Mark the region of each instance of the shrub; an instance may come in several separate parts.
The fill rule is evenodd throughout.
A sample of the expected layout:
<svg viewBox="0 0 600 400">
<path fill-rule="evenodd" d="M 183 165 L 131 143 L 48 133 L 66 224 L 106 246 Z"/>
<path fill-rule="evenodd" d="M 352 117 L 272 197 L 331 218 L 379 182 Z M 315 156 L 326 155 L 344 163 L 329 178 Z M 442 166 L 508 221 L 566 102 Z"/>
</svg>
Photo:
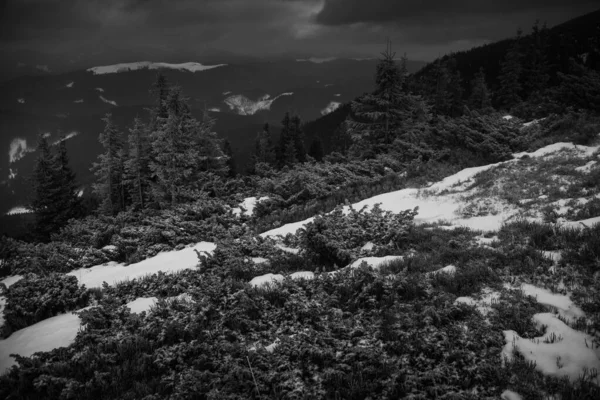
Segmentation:
<svg viewBox="0 0 600 400">
<path fill-rule="evenodd" d="M 80 287 L 76 277 L 53 273 L 46 276 L 37 276 L 30 273 L 7 289 L 7 304 L 4 312 L 6 321 L 2 333 L 5 338 L 12 332 L 34 324 L 38 322 L 64 312 L 84 307 L 88 304 L 89 294 L 85 287 Z"/>
<path fill-rule="evenodd" d="M 345 266 L 358 256 L 361 248 L 366 242 L 371 242 L 378 246 L 384 247 L 405 240 L 412 225 L 414 217 L 417 213 L 417 207 L 413 210 L 407 210 L 397 214 L 381 210 L 380 205 L 376 205 L 367 213 L 364 208 L 358 211 L 350 208 L 349 213 L 345 216 L 342 207 L 338 207 L 331 213 L 318 216 L 301 230 L 298 236 L 301 248 L 319 265 L 332 266 L 332 265 Z"/>
</svg>

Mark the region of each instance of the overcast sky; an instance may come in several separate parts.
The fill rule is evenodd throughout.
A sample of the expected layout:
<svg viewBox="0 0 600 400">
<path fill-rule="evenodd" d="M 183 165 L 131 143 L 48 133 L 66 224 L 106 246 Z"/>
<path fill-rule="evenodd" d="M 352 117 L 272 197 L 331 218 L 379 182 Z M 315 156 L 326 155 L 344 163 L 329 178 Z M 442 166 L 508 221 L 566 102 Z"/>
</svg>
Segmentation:
<svg viewBox="0 0 600 400">
<path fill-rule="evenodd" d="M 392 39 L 395 51 L 408 53 L 409 58 L 428 61 L 448 52 L 460 50 L 511 36 L 521 26 L 527 32 L 535 20 L 547 21 L 550 26 L 599 8 L 597 1 L 577 0 L 564 1 L 556 0 L 295 0 L 0 0 L 0 53 L 12 64 L 52 64 L 52 68 L 83 62 L 110 63 L 137 57 L 154 60 L 202 61 L 209 56 L 227 58 L 226 53 L 264 57 L 283 55 L 294 57 L 333 57 L 337 56 L 377 57 L 388 35 Z"/>
</svg>

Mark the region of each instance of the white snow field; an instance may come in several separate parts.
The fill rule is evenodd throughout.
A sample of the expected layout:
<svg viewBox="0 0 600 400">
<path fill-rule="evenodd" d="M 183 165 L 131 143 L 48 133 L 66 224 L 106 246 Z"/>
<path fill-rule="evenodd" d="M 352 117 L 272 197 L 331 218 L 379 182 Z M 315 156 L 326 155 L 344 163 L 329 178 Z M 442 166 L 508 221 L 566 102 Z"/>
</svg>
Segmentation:
<svg viewBox="0 0 600 400">
<path fill-rule="evenodd" d="M 185 70 L 191 72 L 199 72 L 219 67 L 226 66 L 226 64 L 210 65 L 205 65 L 195 62 L 190 62 L 175 64 L 160 62 L 141 61 L 141 62 L 125 63 L 103 66 L 92 67 L 86 70 L 96 75 L 126 72 L 142 69 L 164 69 Z"/>
<path fill-rule="evenodd" d="M 188 269 L 192 269 L 196 267 L 198 263 L 198 259 L 195 249 L 199 252 L 212 253 L 217 246 L 211 242 L 201 242 L 197 244 L 178 251 L 162 252 L 153 257 L 134 264 L 126 265 L 113 262 L 88 268 L 77 269 L 68 273 L 67 275 L 72 275 L 76 277 L 81 285 L 85 285 L 88 288 L 101 287 L 105 280 L 110 286 L 121 281 L 134 279 L 159 272 L 176 272 Z"/>
<path fill-rule="evenodd" d="M 420 189 L 409 188 L 383 194 L 366 199 L 351 205 L 355 210 L 359 210 L 365 206 L 369 208 L 380 202 L 382 210 L 398 213 L 405 210 L 419 207 L 418 213 L 415 219 L 415 223 L 420 224 L 446 221 L 451 224 L 450 228 L 464 226 L 475 230 L 490 231 L 497 231 L 503 223 L 516 217 L 520 214 L 520 210 L 516 207 L 493 200 L 493 206 L 500 211 L 494 215 L 490 215 L 467 218 L 460 217 L 458 213 L 464 205 L 462 197 L 471 193 L 467 189 L 468 185 L 477 174 L 507 163 L 513 163 L 523 156 L 536 157 L 543 157 L 561 155 L 565 151 L 571 151 L 575 157 L 588 157 L 594 154 L 600 147 L 580 146 L 562 142 L 547 146 L 530 153 L 524 152 L 514 154 L 514 159 L 499 163 L 465 169 L 438 182 L 433 184 L 424 190 Z M 290 233 L 294 233 L 299 229 L 312 222 L 314 218 L 309 218 L 302 221 L 288 224 L 262 233 L 260 237 L 269 237 L 284 236 Z M 565 222 L 565 225 L 581 227 L 581 223 L 589 225 L 600 222 L 600 216 L 583 221 Z M 344 210 L 349 210 L 347 205 Z"/>
</svg>

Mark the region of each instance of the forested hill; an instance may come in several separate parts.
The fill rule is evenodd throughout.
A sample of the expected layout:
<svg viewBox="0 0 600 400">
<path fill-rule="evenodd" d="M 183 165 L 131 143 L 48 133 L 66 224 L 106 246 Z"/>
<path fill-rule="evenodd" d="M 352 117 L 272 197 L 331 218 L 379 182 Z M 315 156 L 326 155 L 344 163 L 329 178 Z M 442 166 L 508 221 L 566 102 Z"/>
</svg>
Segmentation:
<svg viewBox="0 0 600 400">
<path fill-rule="evenodd" d="M 548 61 L 551 67 L 550 74 L 552 84 L 557 83 L 557 72 L 568 72 L 570 58 L 583 58 L 589 68 L 596 69 L 600 66 L 600 61 L 597 50 L 600 42 L 600 9 L 593 12 L 573 19 L 548 29 L 546 42 Z M 468 84 L 481 67 L 486 71 L 486 78 L 492 90 L 498 86 L 498 78 L 500 71 L 501 62 L 509 48 L 515 41 L 515 37 L 473 48 L 469 50 L 448 54 L 427 65 L 414 75 L 417 79 L 432 73 L 437 61 L 445 62 L 452 58 L 456 63 L 456 69 L 460 72 L 465 89 L 469 91 Z M 524 48 L 531 45 L 532 38 L 531 27 L 524 26 L 522 40 Z M 540 21 L 541 26 L 545 21 Z"/>
</svg>

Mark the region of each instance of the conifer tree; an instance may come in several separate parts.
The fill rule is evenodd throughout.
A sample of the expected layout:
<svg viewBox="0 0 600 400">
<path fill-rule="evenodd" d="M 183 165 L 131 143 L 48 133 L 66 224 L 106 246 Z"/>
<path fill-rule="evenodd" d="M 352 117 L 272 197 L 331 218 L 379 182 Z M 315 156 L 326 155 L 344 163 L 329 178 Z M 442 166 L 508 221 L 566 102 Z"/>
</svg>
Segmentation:
<svg viewBox="0 0 600 400">
<path fill-rule="evenodd" d="M 389 43 L 377 65 L 375 80 L 376 86 L 374 93 L 367 93 L 351 103 L 351 114 L 346 123 L 346 127 L 350 132 L 352 139 L 353 154 L 360 158 L 370 157 L 391 142 L 404 124 L 412 118 L 413 111 L 417 106 L 419 99 L 403 90 L 404 78 L 400 69 L 394 59 L 395 54 L 391 52 L 391 46 Z"/>
<path fill-rule="evenodd" d="M 219 178 L 224 178 L 230 174 L 229 164 L 230 158 L 225 152 L 220 140 L 214 131 L 215 119 L 210 116 L 209 112 L 205 109 L 201 123 L 194 120 L 192 126 L 198 149 L 199 159 L 198 169 L 207 177 L 211 177 L 206 179 L 201 176 L 197 178 L 200 183 L 209 180 L 213 180 Z"/>
<path fill-rule="evenodd" d="M 114 215 L 125 209 L 125 203 L 123 175 L 124 170 L 123 149 L 123 143 L 122 134 L 114 124 L 112 120 L 112 115 L 109 113 L 102 119 L 105 123 L 105 129 L 99 136 L 99 140 L 104 148 L 104 152 L 98 156 L 98 162 L 93 164 L 92 170 L 96 176 L 97 181 L 93 186 L 95 192 L 101 200 L 100 211 L 105 214 Z"/>
<path fill-rule="evenodd" d="M 269 123 L 265 123 L 262 131 L 258 133 L 255 142 L 255 150 L 253 158 L 253 164 L 260 163 L 266 163 L 274 166 L 275 160 L 275 151 L 270 131 Z"/>
<path fill-rule="evenodd" d="M 519 30 L 516 37 L 507 52 L 501 64 L 501 69 L 499 77 L 499 88 L 497 92 L 497 102 L 500 107 L 507 110 L 518 104 L 522 101 L 521 95 L 522 87 L 520 82 L 522 71 L 521 36 L 523 31 Z"/>
<path fill-rule="evenodd" d="M 321 140 L 319 137 L 315 137 L 311 143 L 309 150 L 309 155 L 319 162 L 322 161 L 324 154 L 323 145 Z"/>
<path fill-rule="evenodd" d="M 81 201 L 78 195 L 78 189 L 75 174 L 69 165 L 69 161 L 66 144 L 66 140 L 64 135 L 59 138 L 58 149 L 58 153 L 56 156 L 55 166 L 57 170 L 57 178 L 60 185 L 59 196 L 57 200 L 57 204 L 59 211 L 57 218 L 57 225 L 61 227 L 65 225 L 69 219 L 78 217 L 81 212 Z"/>
<path fill-rule="evenodd" d="M 486 82 L 485 73 L 482 66 L 476 74 L 471 82 L 471 94 L 468 102 L 471 109 L 476 110 L 486 110 L 491 108 L 491 98 L 489 90 Z"/>
<path fill-rule="evenodd" d="M 549 73 L 550 66 L 547 58 L 548 38 L 548 30 L 545 24 L 540 28 L 537 20 L 532 29 L 532 33 L 530 37 L 530 44 L 527 53 L 526 64 L 526 69 L 524 87 L 528 94 L 536 96 L 546 89 L 550 78 Z"/>
<path fill-rule="evenodd" d="M 291 119 L 290 132 L 291 141 L 294 143 L 295 153 L 298 162 L 302 163 L 306 161 L 306 151 L 304 143 L 304 134 L 302 130 L 302 124 L 301 119 L 298 115 L 294 115 Z"/>
<path fill-rule="evenodd" d="M 56 218 L 59 213 L 58 205 L 56 200 L 60 195 L 61 188 L 57 173 L 55 161 L 46 138 L 44 135 L 39 135 L 37 150 L 39 154 L 35 164 L 31 179 L 33 188 L 33 195 L 29 206 L 35 215 L 35 225 L 34 230 L 36 235 L 40 240 L 45 241 L 50 240 L 50 234 L 57 229 Z"/>
<path fill-rule="evenodd" d="M 198 151 L 194 134 L 196 122 L 186 111 L 183 98 L 179 87 L 172 87 L 169 92 L 166 102 L 168 116 L 157 128 L 153 133 L 152 148 L 153 157 L 150 163 L 150 168 L 156 178 L 152 186 L 152 196 L 160 205 L 174 204 L 178 203 L 183 192 L 187 190 L 188 183 L 192 181 L 194 173 L 198 165 Z"/>
<path fill-rule="evenodd" d="M 136 117 L 134 121 L 133 127 L 129 129 L 130 133 L 128 137 L 128 153 L 127 158 L 124 164 L 125 172 L 125 183 L 128 190 L 128 194 L 133 206 L 143 208 L 147 206 L 150 194 L 151 179 L 150 172 L 150 143 L 148 135 L 148 130 L 141 120 L 142 119 Z"/>
<path fill-rule="evenodd" d="M 227 158 L 226 165 L 228 168 L 228 176 L 231 177 L 235 177 L 237 174 L 237 168 L 234 157 L 233 156 L 233 151 L 230 143 L 228 139 L 223 142 L 223 152 L 224 154 Z"/>
</svg>

